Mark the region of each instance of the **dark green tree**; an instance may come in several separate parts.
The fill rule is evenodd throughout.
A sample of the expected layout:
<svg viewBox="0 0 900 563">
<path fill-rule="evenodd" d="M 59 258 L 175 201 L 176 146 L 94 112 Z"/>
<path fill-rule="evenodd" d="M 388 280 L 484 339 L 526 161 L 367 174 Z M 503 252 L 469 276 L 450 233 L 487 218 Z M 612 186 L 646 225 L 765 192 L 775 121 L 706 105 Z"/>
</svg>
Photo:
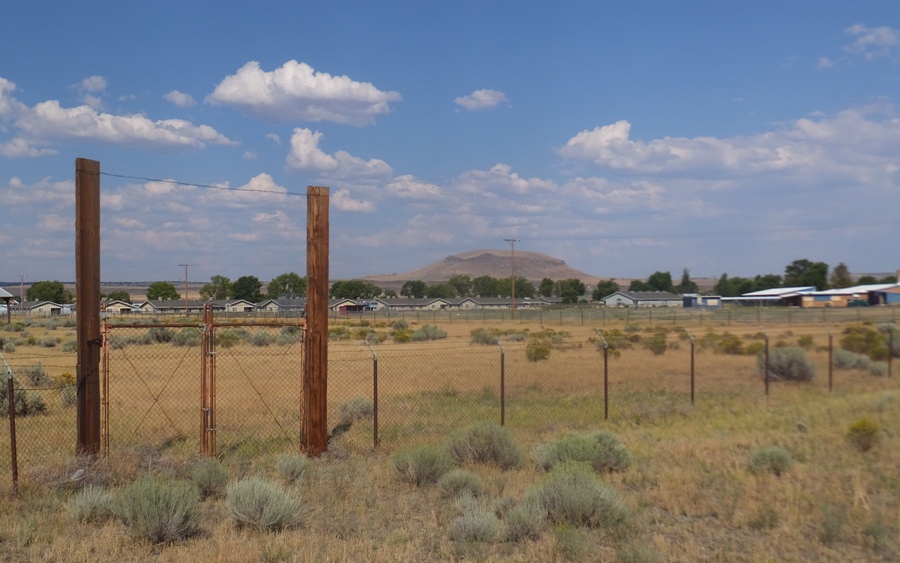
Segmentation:
<svg viewBox="0 0 900 563">
<path fill-rule="evenodd" d="M 398 295 L 396 291 L 392 289 L 388 289 L 383 292 L 383 297 L 387 299 L 395 299 L 399 296 Z"/>
<path fill-rule="evenodd" d="M 861 277 L 857 280 L 857 284 L 862 285 L 875 284 L 880 283 L 874 276 L 866 275 Z M 895 282 L 880 282 L 882 283 L 893 283 Z"/>
<path fill-rule="evenodd" d="M 580 280 L 576 278 L 568 278 L 558 282 L 558 294 L 562 299 L 563 303 L 578 303 L 583 296 L 586 290 L 585 284 Z"/>
<path fill-rule="evenodd" d="M 234 289 L 233 284 L 229 278 L 221 275 L 215 275 L 211 277 L 211 281 L 203 285 L 200 291 L 201 298 L 205 300 L 227 300 L 234 296 Z"/>
<path fill-rule="evenodd" d="M 435 283 L 426 287 L 425 296 L 429 298 L 438 298 L 451 299 L 456 295 L 456 291 L 454 287 L 448 283 Z"/>
<path fill-rule="evenodd" d="M 649 285 L 645 281 L 638 279 L 632 279 L 629 285 L 628 292 L 639 292 L 652 291 Z"/>
<path fill-rule="evenodd" d="M 671 274 L 667 272 L 656 271 L 648 277 L 647 284 L 649 291 L 657 291 L 674 292 L 674 288 Z"/>
<path fill-rule="evenodd" d="M 592 293 L 592 299 L 595 301 L 599 301 L 608 296 L 611 295 L 620 290 L 620 287 L 614 280 L 610 279 L 608 280 L 599 282 Z"/>
<path fill-rule="evenodd" d="M 898 281 L 898 277 L 895 275 L 888 275 L 881 279 L 878 283 L 885 284 L 896 284 Z"/>
<path fill-rule="evenodd" d="M 456 296 L 460 297 L 460 298 L 469 296 L 472 293 L 473 283 L 469 275 L 452 275 L 448 283 L 453 289 Z"/>
<path fill-rule="evenodd" d="M 848 267 L 841 261 L 833 270 L 829 279 L 832 288 L 845 288 L 852 287 L 854 283 L 853 279 Z"/>
<path fill-rule="evenodd" d="M 678 293 L 684 294 L 691 293 L 697 293 L 699 289 L 698 285 L 690 279 L 690 276 L 688 268 L 684 268 L 681 280 L 679 284 L 676 289 Z"/>
<path fill-rule="evenodd" d="M 334 282 L 330 289 L 330 297 L 336 299 L 372 299 L 380 296 L 382 292 L 381 288 L 368 281 L 358 280 L 345 280 Z"/>
<path fill-rule="evenodd" d="M 130 293 L 124 290 L 117 290 L 110 293 L 106 295 L 106 299 L 112 301 L 122 301 L 128 303 L 132 303 Z"/>
<path fill-rule="evenodd" d="M 38 281 L 31 285 L 26 291 L 26 298 L 30 301 L 50 301 L 60 304 L 72 303 L 74 299 L 71 292 L 65 288 L 62 282 L 56 281 Z"/>
<path fill-rule="evenodd" d="M 273 299 L 286 295 L 297 297 L 304 296 L 306 292 L 307 285 L 306 278 L 300 276 L 294 272 L 279 275 L 273 278 L 269 283 L 267 287 L 267 297 Z"/>
<path fill-rule="evenodd" d="M 538 294 L 543 297 L 552 297 L 555 285 L 554 282 L 551 278 L 543 278 L 540 283 L 538 290 Z"/>
<path fill-rule="evenodd" d="M 806 259 L 799 259 L 794 261 L 785 267 L 784 283 L 785 287 L 810 286 L 815 286 L 817 290 L 823 290 L 828 288 L 828 265 L 823 262 L 812 262 Z"/>
<path fill-rule="evenodd" d="M 768 274 L 764 275 L 757 275 L 754 279 L 755 291 L 758 291 L 782 287 L 782 276 L 775 274 Z"/>
<path fill-rule="evenodd" d="M 261 291 L 262 283 L 257 277 L 248 275 L 238 278 L 233 285 L 233 297 L 236 299 L 243 299 L 254 303 L 259 302 L 262 298 Z"/>
<path fill-rule="evenodd" d="M 409 281 L 406 281 L 401 288 L 399 295 L 412 298 L 423 298 L 427 287 L 425 282 L 420 280 L 413 280 Z"/>
<path fill-rule="evenodd" d="M 157 281 L 150 284 L 147 290 L 147 300 L 169 300 L 180 299 L 180 294 L 176 291 L 175 287 L 172 283 L 163 281 Z"/>
<path fill-rule="evenodd" d="M 473 292 L 476 296 L 483 297 L 495 297 L 503 295 L 498 286 L 499 282 L 500 281 L 490 276 L 481 276 L 473 279 Z M 509 294 L 509 282 L 507 278 L 506 286 L 507 288 L 507 294 Z"/>
</svg>

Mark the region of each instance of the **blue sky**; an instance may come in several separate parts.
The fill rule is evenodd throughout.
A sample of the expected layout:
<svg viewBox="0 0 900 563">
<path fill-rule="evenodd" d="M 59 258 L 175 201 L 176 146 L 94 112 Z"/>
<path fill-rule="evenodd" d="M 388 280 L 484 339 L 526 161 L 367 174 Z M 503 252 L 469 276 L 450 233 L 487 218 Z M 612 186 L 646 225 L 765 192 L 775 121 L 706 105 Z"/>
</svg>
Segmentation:
<svg viewBox="0 0 900 563">
<path fill-rule="evenodd" d="M 331 272 L 333 279 L 410 271 L 452 254 L 482 248 L 508 248 L 503 238 L 519 238 L 517 249 L 547 253 L 597 277 L 644 277 L 657 270 L 704 276 L 780 273 L 795 258 L 847 264 L 852 272 L 894 272 L 900 263 L 900 4 L 894 1 L 848 2 L 269 2 L 257 3 L 179 2 L 127 3 L 99 1 L 87 8 L 66 2 L 4 2 L 0 15 L 0 280 L 74 279 L 74 162 L 79 156 L 101 161 L 103 280 L 179 280 L 189 262 L 191 280 L 254 275 L 265 281 L 285 271 L 305 272 L 305 197 L 306 185 L 330 186 Z M 172 180 L 227 190 L 144 180 Z"/>
</svg>

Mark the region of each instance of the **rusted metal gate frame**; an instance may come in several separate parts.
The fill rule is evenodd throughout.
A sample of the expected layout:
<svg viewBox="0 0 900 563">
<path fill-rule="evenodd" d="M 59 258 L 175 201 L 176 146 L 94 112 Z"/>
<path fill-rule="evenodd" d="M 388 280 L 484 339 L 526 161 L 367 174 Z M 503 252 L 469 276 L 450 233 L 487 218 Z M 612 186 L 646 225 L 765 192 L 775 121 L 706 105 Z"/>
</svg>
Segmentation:
<svg viewBox="0 0 900 563">
<path fill-rule="evenodd" d="M 101 451 L 108 456 L 110 443 L 109 388 L 110 371 L 109 352 L 111 329 L 128 328 L 150 329 L 155 328 L 198 328 L 201 332 L 200 352 L 201 356 L 200 377 L 200 454 L 207 456 L 215 456 L 217 444 L 216 427 L 216 329 L 223 327 L 273 327 L 296 326 L 300 329 L 299 351 L 302 365 L 305 339 L 305 323 L 292 324 L 253 322 L 214 322 L 212 306 L 205 304 L 203 314 L 203 323 L 119 324 L 110 324 L 103 320 L 101 334 L 102 338 L 101 363 Z M 131 364 L 153 401 L 136 428 L 133 435 L 144 421 L 154 405 L 159 406 L 166 418 L 174 428 L 174 423 L 159 403 L 159 398 L 174 375 L 174 370 L 158 395 L 152 392 L 133 364 Z M 275 422 L 285 435 L 291 437 L 264 400 L 263 404 Z M 258 396 L 262 399 L 262 395 L 250 379 L 243 367 L 238 362 L 238 366 Z M 298 405 L 302 408 L 302 387 L 297 397 Z M 180 367 L 188 355 L 186 352 L 176 368 Z"/>
</svg>

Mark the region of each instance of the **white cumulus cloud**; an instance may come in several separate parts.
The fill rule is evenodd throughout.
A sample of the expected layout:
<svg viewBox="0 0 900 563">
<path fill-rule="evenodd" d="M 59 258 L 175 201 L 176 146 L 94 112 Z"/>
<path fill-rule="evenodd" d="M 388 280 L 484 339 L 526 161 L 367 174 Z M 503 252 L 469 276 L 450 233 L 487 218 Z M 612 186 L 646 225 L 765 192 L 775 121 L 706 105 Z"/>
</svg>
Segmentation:
<svg viewBox="0 0 900 563">
<path fill-rule="evenodd" d="M 104 76 L 95 75 L 85 78 L 81 83 L 77 84 L 79 89 L 86 92 L 96 93 L 105 91 L 107 87 L 107 81 Z"/>
<path fill-rule="evenodd" d="M 318 145 L 323 136 L 321 132 L 316 132 L 303 128 L 295 128 L 291 140 L 291 150 L 286 161 L 288 169 L 304 170 L 318 173 L 329 178 L 359 178 L 388 176 L 392 174 L 392 168 L 382 160 L 378 159 L 365 160 L 355 157 L 344 151 L 338 151 L 333 155 L 328 154 L 320 149 Z"/>
<path fill-rule="evenodd" d="M 441 189 L 437 186 L 417 179 L 411 175 L 403 175 L 395 178 L 385 186 L 385 190 L 388 195 L 399 198 L 422 200 L 439 198 L 441 195 Z"/>
<path fill-rule="evenodd" d="M 337 189 L 330 197 L 331 202 L 335 208 L 342 211 L 355 212 L 374 212 L 376 208 L 375 204 L 370 201 L 355 199 L 351 196 L 348 190 L 344 189 Z"/>
<path fill-rule="evenodd" d="M 506 95 L 501 91 L 489 89 L 481 89 L 475 91 L 468 95 L 455 98 L 455 103 L 460 106 L 468 110 L 490 109 L 496 107 L 502 103 L 509 101 Z"/>
<path fill-rule="evenodd" d="M 177 90 L 172 90 L 164 95 L 163 98 L 177 107 L 184 108 L 192 107 L 196 105 L 196 101 L 189 94 L 181 92 Z"/>
<path fill-rule="evenodd" d="M 347 76 L 335 76 L 322 72 L 317 72 L 308 64 L 290 60 L 277 69 L 267 72 L 261 69 L 257 61 L 248 62 L 234 74 L 223 79 L 206 99 L 207 103 L 234 107 L 245 114 L 277 122 L 302 121 L 316 122 L 325 121 L 360 126 L 372 124 L 377 116 L 391 111 L 390 102 L 400 102 L 402 96 L 397 92 L 380 90 L 370 83 L 354 81 Z"/>
<path fill-rule="evenodd" d="M 844 47 L 845 51 L 853 54 L 862 56 L 865 60 L 870 61 L 878 58 L 892 55 L 900 50 L 900 31 L 885 26 L 872 28 L 861 24 L 856 24 L 845 29 L 845 33 L 854 37 L 853 41 Z"/>
</svg>

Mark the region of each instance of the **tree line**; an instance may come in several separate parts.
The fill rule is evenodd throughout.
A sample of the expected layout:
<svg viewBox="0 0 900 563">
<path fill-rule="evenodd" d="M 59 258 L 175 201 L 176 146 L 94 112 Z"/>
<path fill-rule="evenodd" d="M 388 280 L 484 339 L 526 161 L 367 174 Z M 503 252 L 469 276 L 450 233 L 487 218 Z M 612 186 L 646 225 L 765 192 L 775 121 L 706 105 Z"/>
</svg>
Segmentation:
<svg viewBox="0 0 900 563">
<path fill-rule="evenodd" d="M 332 282 L 328 295 L 334 299 L 414 298 L 510 298 L 513 284 L 510 278 L 496 278 L 484 276 L 453 275 L 448 281 L 429 284 L 421 280 L 409 280 L 402 285 L 399 295 L 392 289 L 385 290 L 366 280 L 345 280 Z M 831 271 L 826 263 L 800 259 L 787 264 L 783 275 L 766 274 L 748 278 L 722 274 L 710 293 L 726 298 L 756 291 L 785 287 L 814 287 L 818 290 L 850 287 L 854 285 L 896 283 L 898 277 L 891 275 L 879 279 L 872 276 L 861 276 L 856 280 L 845 263 L 841 262 Z M 214 275 L 200 290 L 200 298 L 206 300 L 244 300 L 256 303 L 266 298 L 306 297 L 307 278 L 290 271 L 274 277 L 262 292 L 263 282 L 253 275 L 239 277 L 233 281 L 223 275 Z M 559 280 L 544 277 L 537 286 L 518 275 L 515 280 L 515 298 L 558 297 L 564 303 L 586 302 L 587 287 L 581 280 L 574 278 Z M 658 291 L 683 294 L 700 292 L 698 286 L 691 278 L 689 270 L 684 268 L 679 283 L 675 284 L 670 272 L 656 271 L 644 279 L 631 280 L 628 292 Z M 29 301 L 73 302 L 74 296 L 61 282 L 45 280 L 33 283 L 25 294 Z M 182 298 L 172 282 L 157 281 L 150 284 L 147 290 L 147 300 L 173 300 Z M 593 301 L 598 301 L 622 289 L 616 281 L 610 279 L 599 282 L 589 295 Z M 101 294 L 101 298 L 131 303 L 131 296 L 126 290 Z"/>
</svg>

